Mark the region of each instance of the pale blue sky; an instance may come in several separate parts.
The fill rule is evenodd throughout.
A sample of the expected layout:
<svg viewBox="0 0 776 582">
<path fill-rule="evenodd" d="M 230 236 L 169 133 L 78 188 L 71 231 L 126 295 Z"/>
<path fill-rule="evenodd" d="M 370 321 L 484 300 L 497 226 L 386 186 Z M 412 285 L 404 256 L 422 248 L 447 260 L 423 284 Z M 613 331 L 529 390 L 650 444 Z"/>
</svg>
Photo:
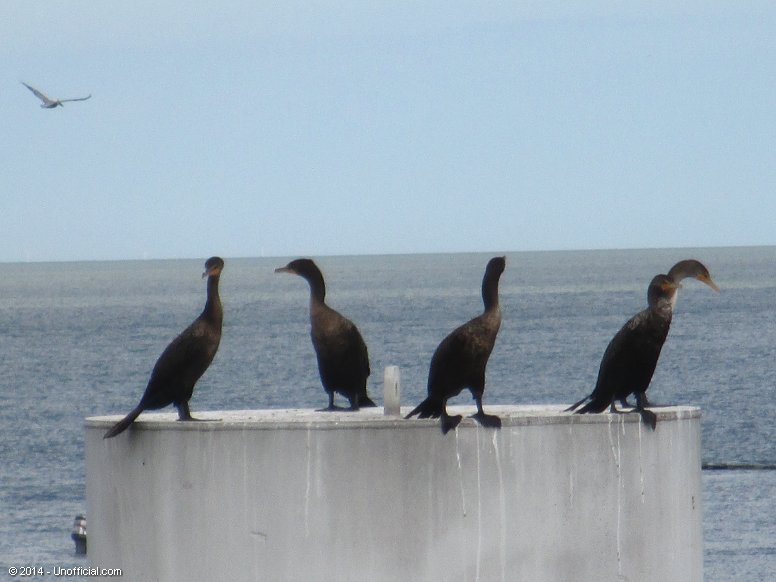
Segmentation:
<svg viewBox="0 0 776 582">
<path fill-rule="evenodd" d="M 306 255 L 744 245 L 776 245 L 776 4 L 772 2 L 653 1 L 487 2 L 226 1 L 2 1 L 0 11 L 0 261 L 118 259 L 221 256 Z M 94 96 L 88 101 L 45 111 L 19 81 L 25 81 L 53 97 Z"/>
</svg>

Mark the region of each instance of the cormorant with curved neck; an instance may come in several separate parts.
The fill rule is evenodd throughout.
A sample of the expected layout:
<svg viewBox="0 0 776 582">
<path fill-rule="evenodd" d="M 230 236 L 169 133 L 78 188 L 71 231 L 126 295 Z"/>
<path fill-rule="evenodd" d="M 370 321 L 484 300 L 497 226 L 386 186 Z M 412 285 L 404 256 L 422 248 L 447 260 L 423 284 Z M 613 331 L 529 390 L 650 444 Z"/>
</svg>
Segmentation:
<svg viewBox="0 0 776 582">
<path fill-rule="evenodd" d="M 334 405 L 334 392 L 338 393 L 347 398 L 350 404 L 350 410 L 356 411 L 361 407 L 372 407 L 376 405 L 367 395 L 367 379 L 370 374 L 370 368 L 367 347 L 357 327 L 348 319 L 330 307 L 325 302 L 325 284 L 323 276 L 319 268 L 311 259 L 301 258 L 290 262 L 286 266 L 275 269 L 275 273 L 291 273 L 304 278 L 310 286 L 310 308 L 311 338 L 316 354 L 321 382 L 328 396 L 328 407 L 322 410 L 331 411 L 341 409 Z"/>
<path fill-rule="evenodd" d="M 499 279 L 505 268 L 505 257 L 495 257 L 488 262 L 482 282 L 483 313 L 457 328 L 440 343 L 432 357 L 427 385 L 428 397 L 407 415 L 407 419 L 417 414 L 419 418 L 440 418 L 442 432 L 445 434 L 456 427 L 463 418 L 459 415 L 451 416 L 446 413 L 447 400 L 456 396 L 465 388 L 469 388 L 477 405 L 477 413 L 472 416 L 484 427 L 501 428 L 501 421 L 499 416 L 484 414 L 482 400 L 485 384 L 486 365 L 495 343 L 501 320 L 498 292 Z"/>
<path fill-rule="evenodd" d="M 682 287 L 681 282 L 687 278 L 694 278 L 704 283 L 719 293 L 719 288 L 712 279 L 707 267 L 697 260 L 693 259 L 678 261 L 668 272 L 667 277 L 673 281 L 677 286 L 677 290 Z M 627 402 L 627 397 L 633 392 L 628 392 L 624 397 L 616 397 L 624 408 L 632 406 Z M 570 406 L 566 411 L 574 410 L 587 400 L 591 398 L 592 394 Z M 641 394 L 641 403 L 642 409 L 650 406 L 645 392 Z M 672 314 L 676 304 L 678 293 L 672 293 L 671 306 Z"/>
<path fill-rule="evenodd" d="M 181 421 L 198 420 L 191 416 L 188 402 L 192 395 L 194 386 L 210 365 L 218 349 L 221 337 L 223 317 L 223 311 L 218 289 L 220 275 L 225 263 L 220 257 L 212 257 L 206 261 L 203 277 L 207 277 L 207 299 L 203 312 L 178 336 L 168 345 L 155 364 L 145 391 L 137 407 L 108 431 L 103 438 L 110 438 L 122 432 L 145 410 L 160 409 L 172 403 L 177 409 Z"/>
<path fill-rule="evenodd" d="M 656 425 L 656 414 L 645 409 L 647 403 L 645 393 L 651 381 L 659 356 L 668 333 L 672 317 L 672 303 L 679 284 L 666 274 L 655 275 L 650 284 L 648 290 L 648 307 L 635 315 L 623 326 L 610 342 L 605 351 L 600 366 L 596 385 L 592 393 L 565 410 L 572 411 L 588 399 L 587 403 L 575 413 L 602 412 L 608 407 L 612 413 L 618 412 L 614 404 L 616 400 L 624 401 L 630 393 L 635 393 L 637 402 L 636 411 L 640 413 L 644 421 L 654 429 Z"/>
</svg>

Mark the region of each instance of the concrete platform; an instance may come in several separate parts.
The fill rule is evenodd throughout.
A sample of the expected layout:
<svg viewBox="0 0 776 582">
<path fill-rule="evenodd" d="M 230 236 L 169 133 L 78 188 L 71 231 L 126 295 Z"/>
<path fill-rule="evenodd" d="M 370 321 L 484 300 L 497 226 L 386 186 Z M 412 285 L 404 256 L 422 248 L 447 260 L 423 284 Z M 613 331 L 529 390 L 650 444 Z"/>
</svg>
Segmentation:
<svg viewBox="0 0 776 582">
<path fill-rule="evenodd" d="M 120 416 L 86 419 L 87 491 L 90 560 L 94 566 L 121 568 L 132 580 L 469 581 L 479 580 L 574 581 L 702 581 L 702 544 L 700 410 L 692 407 L 659 408 L 657 430 L 653 432 L 635 415 L 574 415 L 562 412 L 563 406 L 486 406 L 486 411 L 502 416 L 502 430 L 484 429 L 468 418 L 453 433 L 442 435 L 437 421 L 384 416 L 382 408 L 330 413 L 301 410 L 223 411 L 194 413 L 211 422 L 177 422 L 175 413 L 144 413 L 132 428 L 112 440 L 101 436 Z M 451 407 L 451 413 L 472 414 L 474 407 Z"/>
</svg>

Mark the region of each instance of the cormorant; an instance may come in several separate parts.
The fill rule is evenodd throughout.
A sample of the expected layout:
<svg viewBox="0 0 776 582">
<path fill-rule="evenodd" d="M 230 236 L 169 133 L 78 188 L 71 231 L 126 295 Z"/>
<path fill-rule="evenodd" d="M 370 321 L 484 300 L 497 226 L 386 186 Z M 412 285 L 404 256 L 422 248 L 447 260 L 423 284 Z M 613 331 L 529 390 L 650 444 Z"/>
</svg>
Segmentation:
<svg viewBox="0 0 776 582">
<path fill-rule="evenodd" d="M 191 416 L 188 402 L 192 395 L 195 384 L 207 369 L 215 356 L 220 343 L 223 318 L 223 311 L 218 290 L 220 274 L 224 266 L 224 261 L 218 257 L 211 257 L 206 262 L 203 278 L 207 276 L 207 299 L 203 312 L 178 336 L 168 345 L 155 364 L 145 391 L 137 407 L 108 431 L 103 438 L 110 438 L 122 432 L 145 410 L 160 409 L 172 403 L 178 410 L 179 420 L 199 420 Z"/>
<path fill-rule="evenodd" d="M 367 379 L 370 374 L 370 368 L 367 347 L 357 327 L 348 319 L 330 307 L 325 302 L 325 283 L 321 271 L 311 259 L 301 258 L 290 262 L 286 266 L 275 269 L 275 273 L 291 273 L 304 278 L 310 286 L 310 315 L 312 343 L 316 354 L 321 382 L 328 396 L 328 407 L 322 410 L 332 411 L 342 409 L 334 405 L 334 393 L 336 392 L 347 398 L 350 404 L 350 410 L 356 411 L 361 407 L 372 407 L 376 404 L 367 396 Z"/>
<path fill-rule="evenodd" d="M 485 414 L 482 405 L 482 398 L 484 390 L 486 365 L 495 343 L 501 320 L 498 292 L 499 279 L 505 268 L 505 257 L 495 257 L 488 262 L 482 282 L 483 313 L 457 328 L 442 341 L 433 354 L 430 366 L 427 389 L 428 397 L 406 416 L 407 420 L 417 414 L 419 418 L 441 418 L 441 427 L 444 434 L 456 427 L 463 418 L 459 415 L 451 416 L 446 413 L 447 400 L 456 396 L 465 388 L 469 388 L 477 405 L 477 413 L 472 416 L 484 427 L 501 428 L 501 421 L 498 416 Z"/>
<path fill-rule="evenodd" d="M 678 261 L 669 271 L 667 275 L 677 286 L 677 289 L 681 288 L 681 281 L 687 278 L 694 278 L 704 283 L 719 293 L 719 288 L 712 279 L 708 270 L 701 262 L 694 259 Z M 565 411 L 572 411 L 578 407 L 587 400 L 592 398 L 592 394 L 587 396 L 570 407 Z M 633 392 L 630 392 L 622 397 L 617 397 L 623 407 L 631 407 L 626 398 Z M 672 295 L 671 304 L 672 314 L 676 304 L 678 293 L 674 292 Z M 650 406 L 645 393 L 642 393 L 641 399 L 643 408 Z"/>
<path fill-rule="evenodd" d="M 656 414 L 645 409 L 647 403 L 645 393 L 650 383 L 662 348 L 668 333 L 672 317 L 672 302 L 679 285 L 669 275 L 661 274 L 655 276 L 650 283 L 648 290 L 648 307 L 635 315 L 623 326 L 610 342 L 606 349 L 601 362 L 596 385 L 592 393 L 570 407 L 566 411 L 574 410 L 584 402 L 590 400 L 575 413 L 602 412 L 608 407 L 612 413 L 618 412 L 614 404 L 616 400 L 623 402 L 633 392 L 636 396 L 636 409 L 641 415 L 643 420 L 654 429 L 656 424 Z"/>
<path fill-rule="evenodd" d="M 82 98 L 60 99 L 51 99 L 38 90 L 22 82 L 22 84 L 26 87 L 37 97 L 42 101 L 41 108 L 53 109 L 59 106 L 62 107 L 64 102 L 80 101 L 84 101 L 91 98 L 91 94 L 86 97 Z"/>
</svg>

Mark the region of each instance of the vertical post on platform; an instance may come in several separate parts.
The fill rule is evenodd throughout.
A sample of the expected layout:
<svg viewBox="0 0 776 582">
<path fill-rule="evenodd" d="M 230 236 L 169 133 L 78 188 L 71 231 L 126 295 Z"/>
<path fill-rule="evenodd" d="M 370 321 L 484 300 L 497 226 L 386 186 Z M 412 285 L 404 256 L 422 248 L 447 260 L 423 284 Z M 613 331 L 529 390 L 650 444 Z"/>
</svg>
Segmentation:
<svg viewBox="0 0 776 582">
<path fill-rule="evenodd" d="M 384 372 L 384 415 L 400 415 L 400 370 L 398 366 L 386 366 Z"/>
</svg>

